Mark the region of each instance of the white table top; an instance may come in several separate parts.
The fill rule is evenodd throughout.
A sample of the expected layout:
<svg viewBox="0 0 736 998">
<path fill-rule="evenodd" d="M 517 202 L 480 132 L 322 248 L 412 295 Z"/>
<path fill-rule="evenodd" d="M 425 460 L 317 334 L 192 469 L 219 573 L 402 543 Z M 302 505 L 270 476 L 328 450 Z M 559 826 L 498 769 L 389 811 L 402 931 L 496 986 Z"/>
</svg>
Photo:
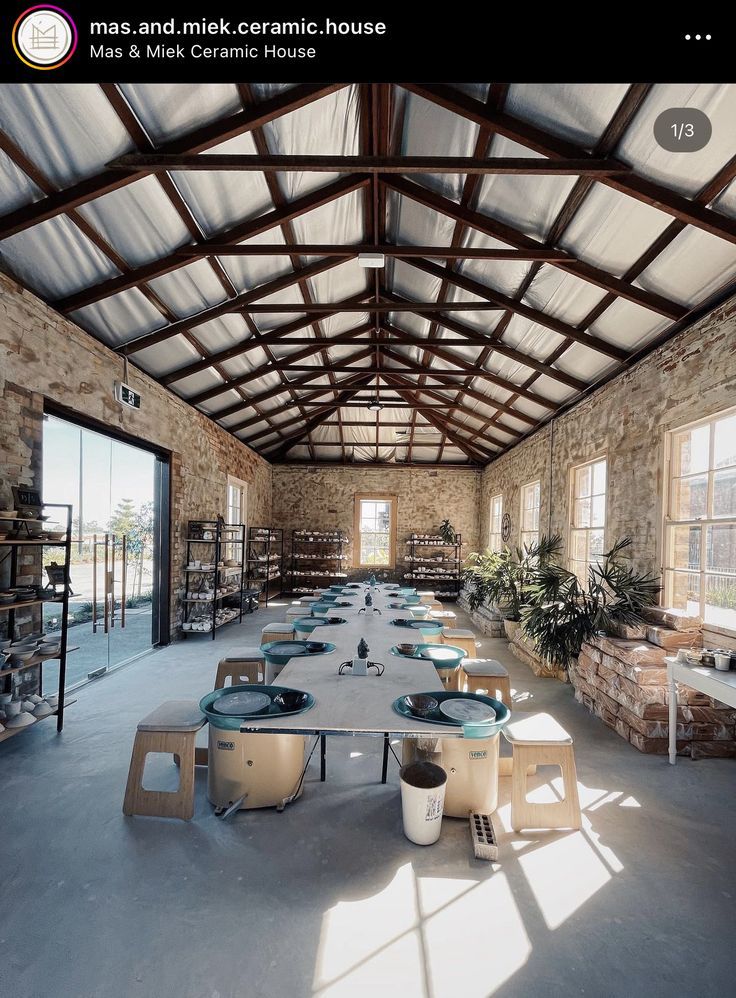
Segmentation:
<svg viewBox="0 0 736 998">
<path fill-rule="evenodd" d="M 712 667 L 697 666 L 677 661 L 675 657 L 667 656 L 666 660 L 669 670 L 676 680 L 701 691 L 730 706 L 736 706 L 736 671 L 721 672 Z"/>
<path fill-rule="evenodd" d="M 390 647 L 400 642 L 423 643 L 423 635 L 416 629 L 395 627 L 389 622 L 405 612 L 387 609 L 386 603 L 392 600 L 389 592 L 377 586 L 373 596 L 375 606 L 382 611 L 382 617 L 370 611 L 359 613 L 364 601 L 364 590 L 354 590 L 353 607 L 335 608 L 335 614 L 346 618 L 346 624 L 318 627 L 311 639 L 334 643 L 337 649 L 329 654 L 292 658 L 278 675 L 277 684 L 310 692 L 316 699 L 315 707 L 305 713 L 281 718 L 255 717 L 243 722 L 241 731 L 279 731 L 303 734 L 393 734 L 417 737 L 463 737 L 462 727 L 430 724 L 419 719 L 401 717 L 391 707 L 397 697 L 410 693 L 444 689 L 432 661 L 412 660 L 390 654 Z M 360 638 L 365 638 L 370 650 L 367 659 L 385 665 L 384 674 L 378 678 L 372 669 L 367 677 L 338 676 L 339 664 L 355 657 Z"/>
</svg>

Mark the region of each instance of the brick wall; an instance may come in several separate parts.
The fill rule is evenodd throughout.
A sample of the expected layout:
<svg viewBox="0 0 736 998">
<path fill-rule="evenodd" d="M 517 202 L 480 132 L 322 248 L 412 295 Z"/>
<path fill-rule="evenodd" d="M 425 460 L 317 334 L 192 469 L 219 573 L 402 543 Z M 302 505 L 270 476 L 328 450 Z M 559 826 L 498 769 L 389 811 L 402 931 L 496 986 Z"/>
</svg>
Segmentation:
<svg viewBox="0 0 736 998">
<path fill-rule="evenodd" d="M 42 488 L 42 423 L 44 399 L 166 450 L 171 454 L 172 531 L 171 535 L 172 609 L 176 608 L 175 592 L 186 552 L 182 543 L 189 518 L 212 518 L 225 511 L 227 474 L 248 482 L 248 516 L 251 524 L 271 521 L 271 465 L 141 372 L 131 366 L 128 381 L 144 396 L 141 411 L 122 409 L 113 399 L 113 382 L 123 376 L 122 359 L 0 273 L 0 505 L 11 506 L 10 485 L 20 483 Z M 54 497 L 45 493 L 44 498 L 54 502 Z"/>
<path fill-rule="evenodd" d="M 481 474 L 479 470 L 403 467 L 309 467 L 298 464 L 273 467 L 273 501 L 274 523 L 285 530 L 285 547 L 290 554 L 292 529 L 341 529 L 348 537 L 348 572 L 352 575 L 365 575 L 365 571 L 352 571 L 354 498 L 356 493 L 371 492 L 397 496 L 397 559 L 403 558 L 406 551 L 405 539 L 413 532 L 426 533 L 433 532 L 444 518 L 449 518 L 456 530 L 462 534 L 464 555 L 478 548 L 477 515 Z M 392 578 L 399 579 L 405 567 L 400 561 Z"/>
</svg>

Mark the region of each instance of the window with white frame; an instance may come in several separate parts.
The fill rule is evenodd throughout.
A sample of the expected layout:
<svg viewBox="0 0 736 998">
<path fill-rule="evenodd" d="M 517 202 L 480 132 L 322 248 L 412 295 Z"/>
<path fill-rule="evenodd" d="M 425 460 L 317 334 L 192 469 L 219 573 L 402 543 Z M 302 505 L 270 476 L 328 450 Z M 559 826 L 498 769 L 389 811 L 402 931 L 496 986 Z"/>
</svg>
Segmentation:
<svg viewBox="0 0 736 998">
<path fill-rule="evenodd" d="M 703 617 L 704 623 L 736 633 L 736 409 L 671 433 L 668 440 L 669 468 L 664 538 L 664 577 L 666 605 Z"/>
<path fill-rule="evenodd" d="M 226 523 L 231 524 L 247 524 L 247 483 L 228 475 Z M 239 545 L 231 544 L 227 546 L 227 559 L 239 559 L 241 552 Z"/>
<path fill-rule="evenodd" d="M 373 494 L 356 494 L 355 499 L 354 524 L 354 565 L 359 568 L 363 567 L 372 568 L 376 567 L 393 568 L 395 564 L 396 532 L 396 497 Z"/>
<path fill-rule="evenodd" d="M 589 566 L 596 564 L 605 550 L 606 505 L 607 493 L 607 462 L 604 457 L 571 469 L 571 511 L 569 561 L 569 569 L 576 574 L 582 583 L 587 583 Z"/>
<path fill-rule="evenodd" d="M 491 497 L 490 512 L 489 549 L 495 552 L 501 551 L 503 546 L 502 533 L 503 497 L 500 493 L 499 495 Z"/>
<path fill-rule="evenodd" d="M 521 490 L 520 531 L 520 542 L 522 549 L 538 542 L 539 532 L 540 500 L 541 493 L 540 482 L 536 481 L 524 485 Z"/>
</svg>

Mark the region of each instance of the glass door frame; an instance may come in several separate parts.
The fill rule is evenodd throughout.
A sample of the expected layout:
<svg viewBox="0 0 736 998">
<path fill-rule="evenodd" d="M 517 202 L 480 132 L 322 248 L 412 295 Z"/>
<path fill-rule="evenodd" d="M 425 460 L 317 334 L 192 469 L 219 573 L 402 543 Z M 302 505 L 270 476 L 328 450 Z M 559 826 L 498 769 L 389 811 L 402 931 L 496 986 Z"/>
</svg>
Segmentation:
<svg viewBox="0 0 736 998">
<path fill-rule="evenodd" d="M 171 453 L 152 443 L 70 409 L 50 400 L 44 400 L 44 415 L 52 416 L 111 439 L 150 452 L 154 457 L 154 497 L 153 580 L 154 598 L 152 604 L 152 647 L 166 646 L 171 642 L 170 629 L 171 555 L 170 541 L 171 533 Z"/>
</svg>

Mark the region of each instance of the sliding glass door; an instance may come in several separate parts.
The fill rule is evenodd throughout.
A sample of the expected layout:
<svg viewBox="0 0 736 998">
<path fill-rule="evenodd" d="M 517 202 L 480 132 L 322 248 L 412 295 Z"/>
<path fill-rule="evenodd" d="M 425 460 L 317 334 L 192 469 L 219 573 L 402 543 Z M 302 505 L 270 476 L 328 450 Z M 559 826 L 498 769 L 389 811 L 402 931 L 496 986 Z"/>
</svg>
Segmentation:
<svg viewBox="0 0 736 998">
<path fill-rule="evenodd" d="M 169 518 L 163 516 L 164 480 L 168 481 L 168 465 L 155 453 L 53 415 L 47 415 L 44 425 L 43 492 L 46 501 L 73 504 L 73 534 L 69 642 L 71 650 L 67 663 L 67 685 L 71 687 L 95 678 L 149 650 L 159 640 L 162 554 L 162 528 Z M 59 626 L 57 607 L 47 606 L 44 627 L 49 632 Z M 47 561 L 53 560 L 53 549 L 49 549 Z"/>
</svg>

